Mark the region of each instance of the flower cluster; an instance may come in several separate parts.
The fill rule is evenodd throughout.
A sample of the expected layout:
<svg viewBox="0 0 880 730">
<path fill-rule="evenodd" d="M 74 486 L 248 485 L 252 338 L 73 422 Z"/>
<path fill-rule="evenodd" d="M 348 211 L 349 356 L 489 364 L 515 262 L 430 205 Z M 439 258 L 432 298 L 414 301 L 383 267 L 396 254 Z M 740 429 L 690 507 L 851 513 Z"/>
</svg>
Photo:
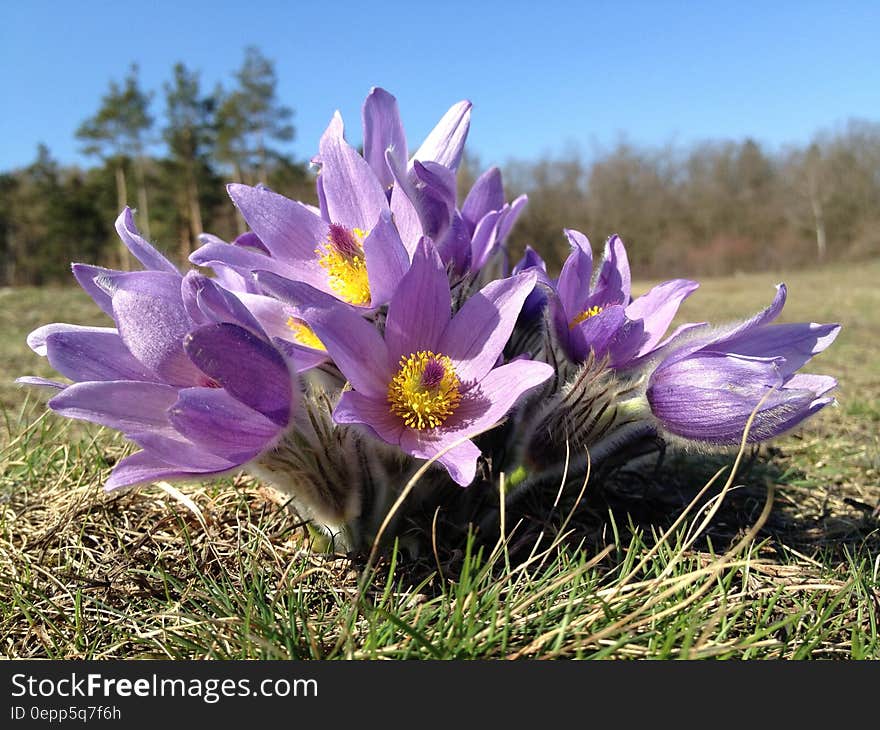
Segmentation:
<svg viewBox="0 0 880 730">
<path fill-rule="evenodd" d="M 117 233 L 145 269 L 131 273 L 74 263 L 73 276 L 113 322 L 108 328 L 50 324 L 33 331 L 27 343 L 67 380 L 26 377 L 19 381 L 57 390 L 48 403 L 53 412 L 115 428 L 142 449 L 117 463 L 105 488 L 129 487 L 162 479 L 202 478 L 244 468 L 290 494 L 299 510 L 351 549 L 368 540 L 405 483 L 428 458 L 437 464 L 427 473 L 439 496 L 442 482 L 478 489 L 506 471 L 535 479 L 554 470 L 574 449 L 596 461 L 647 435 L 680 443 L 725 446 L 774 438 L 832 402 L 833 377 L 800 374 L 798 370 L 835 340 L 839 325 L 775 324 L 786 298 L 783 284 L 769 308 L 743 322 L 723 327 L 691 322 L 667 333 L 682 301 L 699 287 L 693 280 L 671 279 L 633 298 L 627 254 L 619 236 L 609 238 L 597 268 L 586 235 L 565 229 L 570 250 L 558 278 L 551 278 L 541 257 L 531 248 L 512 266 L 505 241 L 526 202 L 525 195 L 508 202 L 497 167 L 482 175 L 459 204 L 455 178 L 470 124 L 470 102 L 453 105 L 411 156 L 395 97 L 375 88 L 363 104 L 363 153 L 346 141 L 341 116 L 335 114 L 317 146 L 317 207 L 288 199 L 263 186 L 228 185 L 229 195 L 251 230 L 230 243 L 205 233 L 190 262 L 212 273 L 182 272 L 141 237 L 127 208 L 117 219 Z"/>
</svg>

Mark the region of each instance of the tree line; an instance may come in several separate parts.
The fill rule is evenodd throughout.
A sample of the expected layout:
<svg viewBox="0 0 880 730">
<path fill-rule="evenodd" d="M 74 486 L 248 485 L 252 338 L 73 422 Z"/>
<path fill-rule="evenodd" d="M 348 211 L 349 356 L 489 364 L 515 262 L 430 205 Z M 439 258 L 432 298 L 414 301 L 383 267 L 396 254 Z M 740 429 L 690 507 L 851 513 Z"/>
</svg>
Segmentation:
<svg viewBox="0 0 880 730">
<path fill-rule="evenodd" d="M 880 255 L 880 123 L 854 119 L 833 130 L 817 132 L 808 144 L 769 152 L 754 140 L 705 142 L 689 146 L 641 147 L 625 142 L 594 154 L 589 162 L 576 153 L 553 159 L 514 163 L 506 166 L 506 186 L 516 193 L 528 192 L 529 204 L 511 236 L 516 248 L 532 244 L 556 268 L 567 254 L 559 229 L 561 223 L 587 233 L 596 249 L 610 233 L 618 233 L 626 243 L 629 256 L 641 276 L 720 275 L 741 271 L 782 270 L 835 261 L 856 261 Z"/>
<path fill-rule="evenodd" d="M 75 134 L 83 152 L 96 163 L 87 168 L 58 165 L 47 146 L 39 145 L 35 161 L 27 167 L 0 174 L 0 285 L 40 284 L 69 281 L 69 261 L 90 261 L 123 268 L 131 267 L 130 253 L 117 240 L 112 223 L 125 204 L 137 209 L 136 221 L 142 233 L 180 262 L 198 245 L 197 235 L 208 231 L 229 239 L 245 231 L 245 224 L 230 203 L 223 187 L 227 181 L 260 182 L 299 198 L 315 200 L 314 180 L 306 164 L 294 160 L 280 145 L 294 139 L 293 110 L 278 99 L 275 65 L 256 48 L 249 47 L 229 86 L 204 89 L 198 72 L 177 62 L 159 94 L 143 89 L 135 64 L 121 81 L 112 81 L 93 115 L 81 123 Z M 162 109 L 158 120 L 153 108 Z"/>
<path fill-rule="evenodd" d="M 771 152 L 755 141 L 712 141 L 684 147 L 646 147 L 623 142 L 585 157 L 579 150 L 535 161 L 511 161 L 503 170 L 509 197 L 525 192 L 530 200 L 510 239 L 516 252 L 533 245 L 556 271 L 567 251 L 562 226 L 584 231 L 597 247 L 610 233 L 620 233 L 641 276 L 700 275 L 796 267 L 837 260 L 856 260 L 880 254 L 880 124 L 854 119 L 835 130 L 817 133 L 809 144 Z M 69 282 L 69 261 L 87 261 L 126 269 L 133 264 L 112 230 L 115 217 L 126 204 L 136 208 L 139 229 L 172 258 L 182 262 L 198 244 L 197 235 L 207 231 L 231 240 L 246 227 L 224 192 L 225 182 L 263 183 L 292 198 L 315 204 L 314 172 L 283 149 L 294 136 L 293 110 L 278 98 L 275 65 L 252 46 L 228 85 L 204 90 L 198 72 L 176 63 L 159 93 L 143 89 L 134 65 L 121 81 L 112 81 L 93 116 L 83 121 L 76 133 L 82 150 L 95 163 L 86 168 L 59 165 L 45 145 L 39 145 L 33 164 L 0 174 L 0 285 L 37 285 Z M 459 172 L 459 185 L 462 196 L 482 170 L 476 156 L 468 155 Z"/>
</svg>

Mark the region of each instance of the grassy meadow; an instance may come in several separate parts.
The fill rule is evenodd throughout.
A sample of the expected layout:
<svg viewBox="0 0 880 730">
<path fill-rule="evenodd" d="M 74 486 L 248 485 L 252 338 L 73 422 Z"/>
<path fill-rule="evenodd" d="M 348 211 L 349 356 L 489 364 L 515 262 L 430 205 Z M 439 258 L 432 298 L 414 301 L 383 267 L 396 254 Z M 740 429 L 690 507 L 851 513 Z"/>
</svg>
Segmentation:
<svg viewBox="0 0 880 730">
<path fill-rule="evenodd" d="M 50 375 L 52 369 L 25 346 L 26 333 L 51 320 L 100 325 L 104 315 L 77 289 L 0 289 L 1 399 L 5 421 L 0 438 L 0 655 L 18 658 L 556 658 L 880 658 L 880 286 L 880 261 L 855 267 L 804 271 L 784 276 L 790 295 L 781 321 L 839 321 L 845 326 L 837 342 L 805 369 L 839 377 L 838 406 L 826 409 L 804 427 L 754 451 L 711 455 L 653 454 L 586 485 L 567 483 L 561 495 L 536 495 L 501 516 L 501 539 L 444 540 L 443 522 L 435 523 L 428 553 L 413 560 L 397 554 L 372 560 L 314 553 L 308 533 L 275 492 L 242 475 L 209 483 L 151 487 L 107 496 L 100 488 L 113 463 L 132 449 L 120 437 L 106 430 L 45 415 L 45 394 L 11 383 L 18 374 Z M 679 320 L 722 322 L 747 316 L 770 303 L 779 275 L 768 273 L 707 279 L 681 311 Z"/>
</svg>

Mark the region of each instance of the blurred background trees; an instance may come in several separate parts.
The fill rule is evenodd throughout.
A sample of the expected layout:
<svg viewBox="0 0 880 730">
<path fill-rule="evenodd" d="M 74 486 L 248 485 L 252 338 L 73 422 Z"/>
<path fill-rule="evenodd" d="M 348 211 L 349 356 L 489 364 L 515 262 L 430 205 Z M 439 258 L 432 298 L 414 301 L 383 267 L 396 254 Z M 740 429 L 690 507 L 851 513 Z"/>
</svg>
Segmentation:
<svg viewBox="0 0 880 730">
<path fill-rule="evenodd" d="M 818 131 L 806 146 L 769 151 L 754 140 L 709 141 L 685 147 L 641 147 L 623 142 L 610 149 L 596 151 L 589 160 L 575 152 L 558 158 L 508 164 L 504 177 L 511 194 L 529 193 L 529 205 L 510 237 L 515 250 L 532 244 L 546 257 L 551 268 L 557 267 L 567 254 L 560 224 L 585 232 L 597 250 L 608 236 L 616 232 L 625 240 L 631 260 L 643 278 L 676 275 L 720 275 L 743 271 L 791 269 L 837 261 L 859 260 L 880 255 L 880 123 L 853 119 L 837 129 Z"/>
<path fill-rule="evenodd" d="M 621 234 L 639 277 L 724 274 L 738 271 L 787 269 L 880 255 L 880 123 L 853 119 L 836 129 L 818 131 L 805 146 L 770 151 L 755 140 L 712 140 L 688 146 L 645 147 L 625 141 L 586 155 L 577 149 L 539 160 L 512 160 L 502 167 L 508 199 L 525 192 L 530 200 L 510 239 L 515 253 L 532 244 L 555 272 L 567 253 L 562 226 L 583 230 L 598 249 L 611 233 Z M 0 285 L 69 283 L 69 261 L 85 261 L 126 268 L 132 264 L 112 225 L 124 205 L 137 208 L 136 221 L 143 234 L 181 264 L 198 243 L 198 234 L 208 231 L 230 241 L 246 227 L 225 194 L 225 182 L 263 183 L 289 197 L 316 204 L 314 177 L 307 164 L 284 151 L 294 137 L 293 110 L 278 98 L 275 65 L 251 46 L 228 86 L 204 90 L 198 72 L 178 62 L 171 70 L 159 94 L 142 88 L 134 64 L 121 81 L 111 81 L 93 116 L 83 121 L 76 134 L 85 153 L 96 162 L 90 169 L 59 165 L 45 145 L 38 146 L 32 165 L 0 174 Z M 459 171 L 459 200 L 488 163 L 468 152 Z"/>
</svg>

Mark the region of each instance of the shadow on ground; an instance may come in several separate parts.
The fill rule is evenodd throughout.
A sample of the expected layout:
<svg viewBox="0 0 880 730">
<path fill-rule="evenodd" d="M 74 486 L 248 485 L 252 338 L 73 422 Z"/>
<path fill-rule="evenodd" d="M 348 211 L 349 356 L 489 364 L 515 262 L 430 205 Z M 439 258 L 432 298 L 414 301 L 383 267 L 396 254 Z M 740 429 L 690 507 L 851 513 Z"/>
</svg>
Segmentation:
<svg viewBox="0 0 880 730">
<path fill-rule="evenodd" d="M 596 469 L 578 502 L 584 476 L 568 479 L 560 497 L 559 482 L 531 490 L 511 501 L 504 514 L 512 562 L 526 560 L 540 535 L 547 542 L 564 530 L 566 544 L 596 554 L 613 542 L 626 545 L 634 532 L 640 532 L 650 543 L 670 527 L 689 506 L 687 523 L 699 521 L 723 490 L 735 460 L 735 454 L 671 454 L 655 445 L 634 462 Z M 791 465 L 789 454 L 781 448 L 765 445 L 745 453 L 727 492 L 714 515 L 692 546 L 693 550 L 724 554 L 758 521 L 772 484 L 774 490 L 772 510 L 757 535 L 762 559 L 781 562 L 804 561 L 831 566 L 843 564 L 850 555 L 880 555 L 880 485 L 854 490 L 839 482 L 819 483 Z M 413 561 L 413 581 L 420 581 L 440 563 L 447 578 L 456 576 L 465 548 L 468 527 L 479 524 L 477 544 L 487 550 L 496 544 L 501 533 L 497 491 L 486 485 L 479 496 L 449 493 L 444 510 L 418 513 L 408 516 L 408 532 L 418 546 L 420 558 Z M 605 567 L 614 568 L 620 558 L 611 552 Z M 490 519 L 474 520 L 476 514 L 492 514 Z M 700 494 L 714 477 L 712 485 Z"/>
</svg>

